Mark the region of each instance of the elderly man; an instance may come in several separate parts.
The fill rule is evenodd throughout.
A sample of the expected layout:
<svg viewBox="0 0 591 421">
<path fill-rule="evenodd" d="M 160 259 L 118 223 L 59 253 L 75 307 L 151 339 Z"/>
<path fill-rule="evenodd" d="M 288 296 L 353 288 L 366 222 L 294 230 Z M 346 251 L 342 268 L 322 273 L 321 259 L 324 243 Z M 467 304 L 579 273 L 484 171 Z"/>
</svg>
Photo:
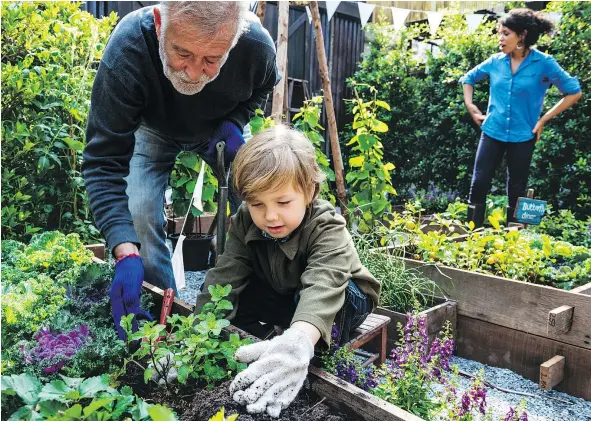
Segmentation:
<svg viewBox="0 0 591 421">
<path fill-rule="evenodd" d="M 91 208 L 98 226 L 117 260 L 110 295 L 114 320 L 120 337 L 125 339 L 125 334 L 119 325 L 121 316 L 132 313 L 149 317 L 140 307 L 139 297 L 144 276 L 161 288 L 175 287 L 172 266 L 165 240 L 163 208 L 164 192 L 177 154 L 181 151 L 195 151 L 210 165 L 215 166 L 215 144 L 222 139 L 226 142 L 226 161 L 230 162 L 244 141 L 243 129 L 256 109 L 260 107 L 280 78 L 276 66 L 276 54 L 273 41 L 244 2 L 188 2 L 164 2 L 157 6 L 140 9 L 123 18 L 110 38 L 95 79 L 87 128 L 87 141 L 82 168 Z"/>
</svg>

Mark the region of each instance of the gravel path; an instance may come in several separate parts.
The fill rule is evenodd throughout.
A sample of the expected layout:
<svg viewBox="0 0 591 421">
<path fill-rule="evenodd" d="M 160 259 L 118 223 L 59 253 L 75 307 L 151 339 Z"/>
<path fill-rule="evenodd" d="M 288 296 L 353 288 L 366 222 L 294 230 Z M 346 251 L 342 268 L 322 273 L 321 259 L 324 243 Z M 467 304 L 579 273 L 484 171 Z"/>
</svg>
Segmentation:
<svg viewBox="0 0 591 421">
<path fill-rule="evenodd" d="M 536 397 L 526 397 L 529 421 L 591 421 L 591 402 L 557 391 L 545 391 L 537 384 L 507 369 L 493 367 L 470 360 L 458 357 L 454 357 L 452 361 L 461 370 L 475 375 L 480 369 L 484 369 L 484 378 L 495 386 L 536 395 Z M 493 408 L 493 419 L 503 419 L 510 406 L 515 407 L 524 396 L 502 392 L 489 387 L 487 394 L 487 403 L 489 408 Z M 472 380 L 465 377 L 459 377 L 460 388 L 466 391 L 469 387 Z M 548 398 L 554 397 L 569 401 L 571 404 L 564 403 Z"/>
</svg>

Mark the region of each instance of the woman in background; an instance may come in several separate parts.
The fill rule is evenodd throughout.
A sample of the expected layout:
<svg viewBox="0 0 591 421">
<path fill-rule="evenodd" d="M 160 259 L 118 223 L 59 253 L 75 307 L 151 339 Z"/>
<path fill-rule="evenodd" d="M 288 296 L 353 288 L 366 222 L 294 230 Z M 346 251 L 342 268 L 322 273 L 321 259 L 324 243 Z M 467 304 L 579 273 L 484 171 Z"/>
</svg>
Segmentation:
<svg viewBox="0 0 591 421">
<path fill-rule="evenodd" d="M 534 147 L 541 135 L 545 124 L 552 118 L 576 103 L 582 96 L 581 88 L 577 78 L 569 75 L 552 56 L 540 52 L 533 47 L 541 35 L 552 31 L 553 24 L 540 14 L 529 9 L 513 9 L 499 21 L 498 34 L 500 51 L 468 72 L 460 81 L 463 85 L 464 102 L 474 122 L 481 127 L 482 132 L 476 155 L 469 196 L 468 221 L 473 221 L 476 227 L 482 226 L 485 213 L 486 195 L 490 189 L 495 170 L 506 152 L 507 158 L 507 192 L 508 198 L 507 223 L 513 220 L 517 198 L 525 195 Z M 487 77 L 491 79 L 488 108 L 485 116 L 473 102 L 474 85 Z M 546 92 L 551 85 L 555 85 L 565 96 L 546 113 L 540 117 Z"/>
</svg>

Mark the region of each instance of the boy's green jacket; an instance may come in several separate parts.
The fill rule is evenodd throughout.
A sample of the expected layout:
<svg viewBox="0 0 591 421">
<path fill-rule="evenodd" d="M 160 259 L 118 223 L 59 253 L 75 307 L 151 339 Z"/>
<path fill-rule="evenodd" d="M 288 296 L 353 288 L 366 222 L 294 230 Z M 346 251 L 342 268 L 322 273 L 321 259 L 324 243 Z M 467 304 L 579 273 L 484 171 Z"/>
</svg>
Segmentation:
<svg viewBox="0 0 591 421">
<path fill-rule="evenodd" d="M 210 285 L 232 285 L 232 291 L 229 297 L 235 307 L 227 319 L 233 319 L 239 304 L 237 298 L 248 282 L 267 281 L 279 294 L 294 295 L 301 284 L 300 299 L 291 323 L 305 321 L 315 326 L 321 333 L 323 340 L 329 345 L 334 318 L 344 303 L 346 289 L 349 279 L 353 279 L 361 290 L 373 299 L 374 307 L 378 304 L 381 285 L 361 263 L 343 217 L 337 214 L 329 201 L 315 200 L 308 208 L 300 227 L 292 233 L 289 240 L 283 243 L 264 237 L 252 220 L 247 205 L 243 204 L 232 218 L 224 253 L 219 258 L 216 266 L 208 271 L 203 291 L 197 298 L 195 311 L 199 312 L 211 297 L 207 290 Z"/>
</svg>

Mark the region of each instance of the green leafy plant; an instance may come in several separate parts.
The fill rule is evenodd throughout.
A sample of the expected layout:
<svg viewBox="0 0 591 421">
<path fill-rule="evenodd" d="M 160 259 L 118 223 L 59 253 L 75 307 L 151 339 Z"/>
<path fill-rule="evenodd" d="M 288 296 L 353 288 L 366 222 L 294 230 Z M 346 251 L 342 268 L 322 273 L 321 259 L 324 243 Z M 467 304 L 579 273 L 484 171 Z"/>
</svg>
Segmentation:
<svg viewBox="0 0 591 421">
<path fill-rule="evenodd" d="M 527 230 L 547 234 L 553 237 L 570 243 L 574 245 L 580 245 L 591 249 L 591 216 L 584 221 L 577 219 L 574 213 L 567 209 L 561 209 L 555 212 L 550 209 L 546 210 L 546 214 L 542 219 L 540 225 L 529 225 Z"/>
<path fill-rule="evenodd" d="M 176 420 L 176 416 L 167 408 L 160 405 L 150 405 L 134 395 L 130 387 L 124 386 L 119 392 L 109 385 L 110 377 L 106 374 L 88 379 L 63 377 L 59 380 L 54 380 L 44 385 L 35 377 L 29 374 L 2 376 L 2 396 L 17 396 L 24 404 L 10 416 L 9 420 L 14 421 L 23 419 L 30 420 L 41 420 L 60 419 L 76 421 L 81 420 L 121 419 L 126 416 L 134 420 L 140 420 L 151 419 L 155 421 Z"/>
<path fill-rule="evenodd" d="M 264 111 L 260 109 L 256 109 L 255 114 L 249 123 L 250 129 L 253 136 L 264 130 L 275 126 L 276 124 L 274 120 L 269 116 L 264 116 Z"/>
<path fill-rule="evenodd" d="M 202 160 L 196 152 L 181 152 L 176 158 L 174 167 L 171 173 L 169 184 L 172 188 L 173 211 L 176 216 L 184 216 L 188 211 L 191 198 L 194 192 L 199 172 L 202 164 Z M 215 195 L 217 190 L 218 182 L 211 169 L 206 163 L 202 196 L 203 207 L 205 212 L 216 212 Z M 193 206 L 188 217 L 197 217 L 202 214 L 197 208 Z M 191 221 L 187 220 L 187 225 L 192 226 Z"/>
<path fill-rule="evenodd" d="M 322 171 L 325 173 L 327 181 L 321 186 L 320 195 L 324 199 L 329 201 L 334 205 L 336 202 L 335 196 L 331 193 L 328 182 L 334 182 L 335 178 L 334 172 L 330 167 L 330 163 L 327 157 L 321 149 L 325 141 L 319 131 L 324 129 L 319 123 L 323 98 L 322 96 L 316 96 L 311 99 L 304 101 L 304 105 L 300 108 L 300 112 L 294 115 L 293 120 L 295 128 L 303 132 L 314 145 L 316 154 L 316 159 Z"/>
<path fill-rule="evenodd" d="M 1 100 L 2 134 L 2 239 L 21 239 L 45 229 L 59 229 L 65 232 L 78 232 L 85 241 L 100 239 L 100 232 L 93 226 L 80 170 L 85 138 L 85 129 L 93 80 L 107 40 L 117 20 L 115 14 L 99 20 L 80 9 L 81 3 L 61 2 L 13 2 L 1 4 L 2 39 L 1 46 L 2 96 Z"/>
<path fill-rule="evenodd" d="M 388 132 L 388 126 L 378 118 L 378 108 L 390 110 L 389 105 L 385 102 L 377 99 L 377 89 L 369 87 L 372 99 L 367 101 L 358 96 L 355 84 L 356 99 L 352 100 L 353 104 L 354 121 L 352 126 L 355 134 L 346 145 L 351 147 L 351 154 L 349 160 L 350 169 L 345 177 L 350 186 L 351 205 L 360 209 L 362 213 L 362 217 L 358 224 L 357 229 L 361 232 L 368 232 L 381 223 L 384 213 L 391 213 L 391 206 L 388 195 L 395 195 L 396 191 L 392 185 L 390 172 L 394 169 L 393 163 L 383 163 L 384 152 L 380 137 L 377 135 Z"/>
<path fill-rule="evenodd" d="M 122 318 L 121 324 L 127 333 L 129 347 L 133 341 L 140 341 L 140 346 L 126 363 L 133 361 L 138 364 L 143 361 L 148 361 L 149 367 L 144 367 L 144 379 L 146 383 L 154 376 L 162 380 L 167 390 L 171 390 L 169 375 L 173 367 L 177 372 L 178 383 L 186 384 L 189 379 L 204 384 L 206 388 L 210 388 L 246 367 L 244 363 L 239 363 L 234 360 L 234 354 L 238 347 L 253 342 L 249 340 L 241 340 L 237 334 L 230 334 L 228 340 L 222 340 L 222 329 L 231 323 L 227 320 L 223 319 L 224 315 L 234 307 L 226 298 L 231 290 L 230 284 L 224 287 L 217 285 L 208 288 L 212 298 L 203 308 L 200 314 L 187 316 L 173 315 L 167 319 L 171 326 L 170 332 L 165 332 L 166 326 L 150 322 L 144 323 L 136 333 L 132 333 L 132 315 Z"/>
</svg>

